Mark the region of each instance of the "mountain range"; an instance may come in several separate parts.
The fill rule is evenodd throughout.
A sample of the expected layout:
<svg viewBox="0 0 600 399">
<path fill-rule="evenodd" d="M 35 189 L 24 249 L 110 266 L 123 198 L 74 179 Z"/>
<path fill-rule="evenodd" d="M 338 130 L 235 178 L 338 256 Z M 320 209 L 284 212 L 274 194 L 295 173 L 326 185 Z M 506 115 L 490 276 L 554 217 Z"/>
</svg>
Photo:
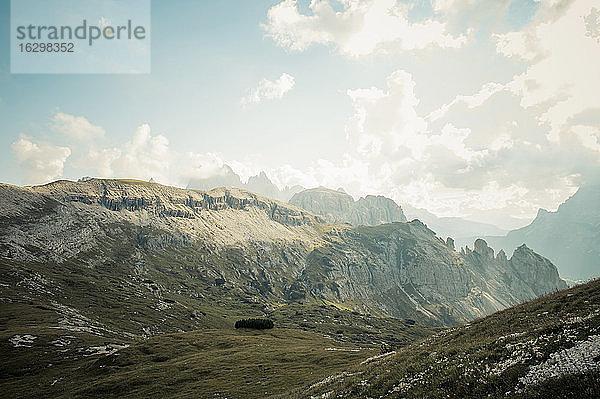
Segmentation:
<svg viewBox="0 0 600 399">
<path fill-rule="evenodd" d="M 472 249 L 457 250 L 451 237 L 444 241 L 420 221 L 391 221 L 404 218 L 401 207 L 380 196 L 356 201 L 346 198 L 338 213 L 315 214 L 300 207 L 237 188 L 219 188 L 208 191 L 184 189 L 135 180 L 91 179 L 79 182 L 59 181 L 42 186 L 22 187 L 0 184 L 0 351 L 6 360 L 0 367 L 0 385 L 9 397 L 159 397 L 179 395 L 189 397 L 262 397 L 277 394 L 289 397 L 290 391 L 377 356 L 378 351 L 398 350 L 441 331 L 567 287 L 552 263 L 523 244 L 516 248 L 510 257 L 489 247 L 484 239 L 476 239 Z M 263 316 L 275 322 L 274 332 L 234 331 L 235 320 Z M 331 190 L 316 190 L 330 200 Z M 331 209 L 326 200 L 322 209 Z"/>
<path fill-rule="evenodd" d="M 366 225 L 374 226 L 389 222 L 417 219 L 424 223 L 440 237 L 450 237 L 457 248 L 469 248 L 477 238 L 484 238 L 492 247 L 510 254 L 521 245 L 526 244 L 537 252 L 547 257 L 557 266 L 561 275 L 571 281 L 579 281 L 597 277 L 600 272 L 600 266 L 598 262 L 600 258 L 600 210 L 600 186 L 583 186 L 554 212 L 540 209 L 537 216 L 529 225 L 515 230 L 507 231 L 490 224 L 477 222 L 455 217 L 439 217 L 423 209 L 415 208 L 407 204 L 401 207 L 392 200 L 381 196 L 367 196 L 356 201 L 342 190 L 333 190 L 322 188 L 304 190 L 296 194 L 290 199 L 291 203 L 322 216 L 331 222 L 345 222 L 355 226 Z"/>
<path fill-rule="evenodd" d="M 331 223 L 300 208 L 238 189 L 217 189 L 206 192 L 187 190 L 136 181 L 94 179 L 76 183 L 65 181 L 29 188 L 1 186 L 3 232 L 0 237 L 0 253 L 3 258 L 23 262 L 48 262 L 58 265 L 75 262 L 86 268 L 101 269 L 120 261 L 115 267 L 125 267 L 127 272 L 144 280 L 149 267 L 171 250 L 178 252 L 177 259 L 194 259 L 195 269 L 184 263 L 161 264 L 160 271 L 183 268 L 186 274 L 200 273 L 202 279 L 230 289 L 236 298 L 263 298 L 257 302 L 293 300 L 325 300 L 361 311 L 389 316 L 413 318 L 438 325 L 465 321 L 564 287 L 552 263 L 525 247 L 519 247 L 509 260 L 502 252 L 496 257 L 481 239 L 473 252 L 460 254 L 419 221 L 360 227 Z"/>
</svg>

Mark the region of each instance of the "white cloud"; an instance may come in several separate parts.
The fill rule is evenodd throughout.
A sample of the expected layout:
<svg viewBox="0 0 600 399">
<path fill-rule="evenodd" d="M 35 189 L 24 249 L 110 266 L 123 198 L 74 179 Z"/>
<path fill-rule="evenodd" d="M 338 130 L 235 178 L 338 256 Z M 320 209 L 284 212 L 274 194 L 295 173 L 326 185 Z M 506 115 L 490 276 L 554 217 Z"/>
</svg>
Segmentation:
<svg viewBox="0 0 600 399">
<path fill-rule="evenodd" d="M 385 152 L 395 152 L 402 146 L 418 151 L 422 146 L 420 133 L 424 131 L 426 127 L 425 121 L 417 115 L 416 108 L 419 102 L 414 92 L 415 85 L 411 74 L 399 69 L 387 78 L 387 92 L 374 87 L 364 89 L 348 90 L 347 94 L 351 98 L 355 113 L 346 126 L 346 132 L 350 141 L 355 147 L 358 153 L 371 156 L 378 156 Z"/>
<path fill-rule="evenodd" d="M 390 75 L 384 89 L 373 87 L 347 91 L 355 110 L 346 127 L 347 137 L 353 149 L 341 162 L 319 161 L 301 171 L 289 166 L 269 173 L 285 184 L 301 184 L 308 186 L 325 185 L 332 188 L 343 187 L 355 197 L 367 194 L 384 194 L 400 202 L 426 208 L 438 214 L 447 216 L 510 215 L 518 217 L 533 217 L 539 207 L 554 208 L 571 194 L 580 181 L 593 180 L 599 166 L 598 147 L 599 133 L 597 128 L 581 123 L 575 127 L 568 145 L 558 146 L 548 141 L 536 120 L 534 109 L 525 109 L 519 106 L 518 86 L 514 82 L 485 84 L 474 95 L 458 96 L 438 112 L 439 122 L 433 123 L 432 113 L 427 119 L 418 113 L 419 100 L 415 93 L 415 82 L 410 74 L 404 71 L 397 71 Z M 474 129 L 450 120 L 465 113 L 480 121 Z M 461 114 L 446 112 L 462 104 Z"/>
<path fill-rule="evenodd" d="M 519 57 L 525 60 L 530 61 L 539 56 L 537 45 L 537 38 L 534 31 L 528 30 L 522 31 L 510 32 L 503 34 L 495 34 L 491 36 L 496 41 L 496 48 L 497 52 L 507 57 Z"/>
<path fill-rule="evenodd" d="M 600 128 L 596 126 L 580 125 L 575 125 L 571 127 L 571 131 L 578 139 L 583 146 L 590 149 L 594 151 L 600 152 Z"/>
<path fill-rule="evenodd" d="M 138 127 L 131 140 L 119 147 L 105 148 L 100 150 L 93 148 L 88 151 L 85 166 L 93 169 L 102 177 L 125 177 L 146 180 L 153 178 L 157 181 L 167 183 L 172 182 L 169 172 L 169 168 L 174 156 L 169 151 L 167 138 L 162 135 L 152 136 L 149 124 L 144 124 Z"/>
<path fill-rule="evenodd" d="M 37 184 L 46 183 L 62 176 L 64 166 L 65 162 L 72 152 L 68 147 L 61 147 L 48 144 L 40 144 L 36 143 L 29 137 L 21 135 L 20 139 L 12 143 L 11 147 L 20 167 L 26 172 L 26 183 Z"/>
<path fill-rule="evenodd" d="M 346 180 L 339 176 L 336 181 L 345 181 L 350 192 L 356 195 L 375 193 L 389 195 L 401 202 L 408 201 L 419 206 L 426 204 L 433 210 L 441 212 L 458 212 L 474 204 L 472 198 L 482 195 L 476 190 L 466 188 L 472 185 L 473 176 L 477 176 L 477 181 L 481 180 L 481 165 L 489 158 L 512 145 L 509 137 L 487 139 L 492 143 L 488 149 L 483 146 L 475 147 L 469 142 L 472 133 L 471 129 L 458 127 L 448 122 L 437 132 L 432 131 L 426 120 L 417 113 L 419 101 L 415 93 L 415 83 L 411 75 L 401 70 L 395 72 L 388 78 L 386 91 L 376 88 L 349 90 L 348 94 L 352 101 L 355 112 L 347 126 L 348 138 L 357 151 L 348 157 L 343 168 L 347 174 Z M 484 101 L 490 89 L 472 97 L 465 96 L 459 100 L 473 106 Z M 370 182 L 368 186 L 371 191 L 365 191 L 366 185 L 346 181 L 350 178 Z M 496 201 L 486 205 L 486 207 L 502 206 Z M 421 190 L 417 197 L 412 189 Z M 447 198 L 452 192 L 452 199 Z"/>
<path fill-rule="evenodd" d="M 273 81 L 266 79 L 261 80 L 255 89 L 250 90 L 249 94 L 240 101 L 243 106 L 253 103 L 258 103 L 265 99 L 269 100 L 276 99 L 280 99 L 288 92 L 294 88 L 295 84 L 295 78 L 287 73 L 283 73 L 277 80 Z"/>
<path fill-rule="evenodd" d="M 204 179 L 218 175 L 223 173 L 226 164 L 223 158 L 220 154 L 210 152 L 204 153 L 187 152 L 181 158 L 185 165 L 181 165 L 181 168 L 175 168 L 181 171 L 182 179 L 185 184 L 193 179 Z"/>
<path fill-rule="evenodd" d="M 131 141 L 128 141 L 123 147 L 120 158 L 115 161 L 115 170 L 121 173 L 126 173 L 128 176 L 139 177 L 146 179 L 153 177 L 156 179 L 164 179 L 168 177 L 168 172 L 170 160 L 170 156 L 168 146 L 168 139 L 162 135 L 152 136 L 149 124 L 142 124 L 136 131 Z"/>
<path fill-rule="evenodd" d="M 101 177 L 114 177 L 114 172 L 113 168 L 115 161 L 117 161 L 121 155 L 121 151 L 117 148 L 98 149 L 94 148 L 90 148 L 85 159 L 76 166 L 90 167 L 96 170 Z"/>
<path fill-rule="evenodd" d="M 467 128 L 458 128 L 449 123 L 442 128 L 440 135 L 431 135 L 428 141 L 428 145 L 438 145 L 451 152 L 461 159 L 467 162 L 467 165 L 472 162 L 478 157 L 483 157 L 488 154 L 486 150 L 476 150 L 469 148 L 466 142 L 465 142 L 471 133 L 471 129 Z"/>
<path fill-rule="evenodd" d="M 510 86 L 493 82 L 484 84 L 478 92 L 472 95 L 458 95 L 449 103 L 445 104 L 440 108 L 430 113 L 427 118 L 432 121 L 438 120 L 447 114 L 449 110 L 458 105 L 463 104 L 472 109 L 480 106 L 487 100 L 495 94 L 503 90 L 512 88 Z"/>
<path fill-rule="evenodd" d="M 555 142 L 560 141 L 561 132 L 568 130 L 571 118 L 587 110 L 600 108 L 600 73 L 600 41 L 597 36 L 596 30 L 599 14 L 598 7 L 594 7 L 593 2 L 586 0 L 575 0 L 567 7 L 561 2 L 551 2 L 562 12 L 548 13 L 548 6 L 543 8 L 544 15 L 551 15 L 546 19 L 540 20 L 520 31 L 495 36 L 498 52 L 507 56 L 517 56 L 531 62 L 524 73 L 514 78 L 513 84 L 518 87 L 522 97 L 521 102 L 522 107 L 541 107 L 545 111 L 539 115 L 539 122 L 551 127 L 547 138 Z"/>
<path fill-rule="evenodd" d="M 456 12 L 462 7 L 476 3 L 477 0 L 432 0 L 432 7 L 435 12 Z"/>
<path fill-rule="evenodd" d="M 467 42 L 467 35 L 454 36 L 448 32 L 445 23 L 435 20 L 411 23 L 407 18 L 408 7 L 394 0 L 343 0 L 343 11 L 335 11 L 329 0 L 312 0 L 310 4 L 311 16 L 300 13 L 296 0 L 285 0 L 268 10 L 268 22 L 263 27 L 267 33 L 279 46 L 294 51 L 303 51 L 314 44 L 326 45 L 333 44 L 344 54 L 352 56 L 359 56 L 383 52 L 398 52 L 423 49 L 429 46 L 436 46 L 444 48 L 460 48 Z"/>
<path fill-rule="evenodd" d="M 98 126 L 93 125 L 85 117 L 66 114 L 58 111 L 51 119 L 52 125 L 52 129 L 57 132 L 64 134 L 70 138 L 81 141 L 89 141 L 98 138 L 104 137 L 105 133 L 104 129 Z"/>
</svg>

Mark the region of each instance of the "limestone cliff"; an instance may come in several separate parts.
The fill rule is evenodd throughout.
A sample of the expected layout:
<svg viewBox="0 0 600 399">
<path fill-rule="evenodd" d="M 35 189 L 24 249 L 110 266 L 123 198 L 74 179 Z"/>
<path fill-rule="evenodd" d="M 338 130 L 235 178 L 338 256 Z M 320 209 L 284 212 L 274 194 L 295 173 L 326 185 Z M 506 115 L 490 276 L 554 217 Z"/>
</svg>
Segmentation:
<svg viewBox="0 0 600 399">
<path fill-rule="evenodd" d="M 399 222 L 405 222 L 406 218 L 403 213 L 402 209 L 391 199 L 381 196 L 375 196 L 369 195 L 356 201 L 349 195 L 342 191 L 337 191 L 324 188 L 317 188 L 303 191 L 294 195 L 289 202 L 312 213 L 324 216 L 329 222 L 346 223 L 356 226 L 366 225 L 373 226 L 386 223 Z"/>
</svg>

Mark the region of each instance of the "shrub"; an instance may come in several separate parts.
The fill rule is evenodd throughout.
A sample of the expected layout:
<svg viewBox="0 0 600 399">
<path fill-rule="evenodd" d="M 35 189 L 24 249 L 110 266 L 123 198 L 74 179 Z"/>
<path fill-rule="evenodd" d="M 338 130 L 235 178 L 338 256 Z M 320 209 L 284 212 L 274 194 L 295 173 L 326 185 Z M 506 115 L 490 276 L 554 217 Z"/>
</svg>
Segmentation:
<svg viewBox="0 0 600 399">
<path fill-rule="evenodd" d="M 235 328 L 242 328 L 263 329 L 270 329 L 274 327 L 273 321 L 266 319 L 244 319 L 238 320 L 235 324 Z"/>
</svg>

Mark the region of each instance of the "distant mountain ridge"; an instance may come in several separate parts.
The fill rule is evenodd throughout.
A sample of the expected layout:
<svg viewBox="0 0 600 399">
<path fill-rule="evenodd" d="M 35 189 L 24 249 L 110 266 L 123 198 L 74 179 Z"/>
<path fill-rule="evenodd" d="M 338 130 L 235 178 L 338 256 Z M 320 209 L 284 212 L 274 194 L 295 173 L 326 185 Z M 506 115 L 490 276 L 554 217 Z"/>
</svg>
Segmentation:
<svg viewBox="0 0 600 399">
<path fill-rule="evenodd" d="M 353 199 L 341 189 L 335 190 L 323 187 L 307 189 L 299 185 L 290 186 L 280 190 L 269 178 L 264 171 L 249 178 L 247 182 L 243 183 L 240 177 L 228 165 L 224 165 L 210 177 L 190 179 L 187 189 L 209 190 L 220 187 L 235 187 L 243 189 L 285 202 L 289 202 L 302 207 L 316 214 L 324 215 L 329 221 L 349 223 L 356 226 L 361 225 L 374 225 L 391 222 L 418 219 L 426 224 L 441 237 L 451 237 L 455 240 L 457 247 L 464 247 L 471 244 L 477 237 L 505 235 L 509 231 L 492 224 L 472 221 L 456 217 L 439 217 L 424 209 L 420 209 L 406 204 L 399 205 L 393 200 L 383 196 L 368 195 L 358 200 L 356 205 L 352 205 Z M 301 196 L 296 195 L 305 191 Z"/>
<path fill-rule="evenodd" d="M 289 202 L 312 213 L 323 216 L 327 220 L 333 223 L 348 223 L 354 226 L 375 226 L 382 224 L 396 222 L 407 222 L 401 207 L 392 200 L 382 196 L 374 196 L 370 195 L 363 197 L 356 201 L 351 196 L 340 190 L 333 190 L 322 187 L 304 190 L 294 195 Z"/>
<path fill-rule="evenodd" d="M 189 181 L 187 188 L 190 189 L 203 190 L 207 191 L 215 188 L 224 187 L 235 187 L 257 193 L 265 196 L 271 198 L 286 202 L 296 193 L 305 189 L 299 185 L 289 186 L 281 190 L 271 181 L 263 170 L 257 175 L 249 177 L 247 182 L 243 183 L 239 175 L 236 174 L 231 167 L 227 165 L 223 165 L 214 175 L 206 178 L 194 178 Z"/>
<path fill-rule="evenodd" d="M 519 229 L 511 231 L 505 236 L 495 237 L 489 236 L 485 239 L 495 248 L 510 251 L 524 243 L 538 252 L 549 258 L 558 268 L 561 275 L 575 280 L 592 278 L 600 276 L 600 185 L 581 186 L 578 191 L 568 199 L 554 213 L 540 208 L 534 221 L 529 225 Z"/>
</svg>

